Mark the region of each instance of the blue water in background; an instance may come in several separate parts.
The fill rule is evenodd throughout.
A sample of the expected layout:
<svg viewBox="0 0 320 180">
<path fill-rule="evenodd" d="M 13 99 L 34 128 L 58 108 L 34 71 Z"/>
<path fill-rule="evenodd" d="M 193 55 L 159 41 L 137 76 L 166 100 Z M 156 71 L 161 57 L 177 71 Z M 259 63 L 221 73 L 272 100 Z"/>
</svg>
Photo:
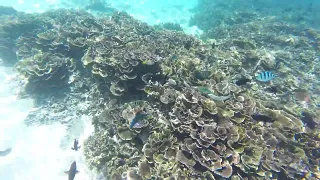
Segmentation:
<svg viewBox="0 0 320 180">
<path fill-rule="evenodd" d="M 54 180 L 67 179 L 63 172 L 69 168 L 69 163 L 73 158 L 67 152 L 67 147 L 71 147 L 71 144 L 65 145 L 63 149 L 60 148 L 63 143 L 71 138 L 66 136 L 70 134 L 63 126 L 58 124 L 34 128 L 26 127 L 23 123 L 23 119 L 29 111 L 33 109 L 32 100 L 18 100 L 7 83 L 9 76 L 14 74 L 10 68 L 0 68 L 0 151 L 8 146 L 13 147 L 13 152 L 7 157 L 0 157 L 0 180 Z M 185 33 L 197 36 L 201 35 L 202 31 L 199 27 L 189 25 L 189 20 L 194 13 L 194 9 L 197 5 L 197 0 L 105 0 L 109 7 L 118 10 L 126 11 L 134 17 L 151 25 L 167 22 L 172 22 L 180 24 Z M 241 7 L 267 15 L 271 16 L 274 14 L 275 18 L 282 16 L 286 17 L 287 11 L 297 11 L 297 13 L 308 13 L 307 20 L 310 24 L 299 24 L 306 27 L 320 28 L 320 0 L 239 0 Z M 89 0 L 0 0 L 0 5 L 7 6 L 12 6 L 15 10 L 31 13 L 40 13 L 48 10 L 61 8 L 80 9 L 84 8 L 89 4 Z M 74 127 L 77 137 L 86 137 L 91 131 L 89 125 L 84 123 L 79 127 Z M 82 171 L 83 175 L 77 176 L 77 180 L 85 180 L 94 179 L 94 175 L 91 176 L 89 171 Z M 78 165 L 80 169 L 85 169 L 85 165 L 82 155 L 77 155 Z M 292 18 L 288 17 L 284 21 L 298 24 Z M 228 2 L 233 2 L 237 0 L 225 0 L 224 2 L 228 7 Z M 89 10 L 98 17 L 100 12 Z M 308 12 L 309 6 L 312 6 L 312 12 Z M 235 6 L 236 11 L 242 10 Z M 212 16 L 216 16 L 213 12 Z M 90 175 L 85 175 L 86 172 Z"/>
<path fill-rule="evenodd" d="M 126 11 L 135 18 L 147 23 L 150 25 L 167 22 L 172 22 L 180 24 L 184 29 L 187 34 L 198 34 L 202 31 L 196 27 L 189 27 L 189 18 L 194 14 L 193 10 L 197 5 L 198 0 L 187 0 L 189 1 L 181 0 L 100 0 L 103 2 L 109 7 L 121 11 Z M 302 11 L 312 5 L 313 10 L 307 18 L 314 21 L 314 25 L 309 26 L 320 26 L 318 22 L 320 21 L 320 1 L 314 0 L 303 0 L 305 1 L 297 0 L 229 0 L 225 1 L 217 0 L 217 3 L 233 6 L 232 8 L 228 8 L 228 10 L 234 8 L 235 11 L 250 10 L 264 14 L 274 16 L 282 15 L 288 13 L 285 11 L 292 7 L 292 11 L 297 11 L 297 14 L 302 13 Z M 89 4 L 90 0 L 15 0 L 11 1 L 1 0 L 0 5 L 7 6 L 11 6 L 20 11 L 32 13 L 37 12 L 42 12 L 53 9 L 65 8 L 68 9 L 84 9 Z M 98 13 L 94 11 L 90 11 L 94 14 Z M 213 18 L 215 15 L 213 12 Z"/>
<path fill-rule="evenodd" d="M 191 16 L 191 12 L 189 10 L 193 8 L 197 4 L 197 0 L 190 0 L 186 1 L 182 0 L 105 0 L 106 4 L 108 4 L 108 7 L 126 11 L 137 19 L 141 20 L 148 23 L 148 24 L 153 25 L 162 22 L 176 22 L 184 25 L 188 24 L 189 17 Z M 73 9 L 81 9 L 88 5 L 90 1 L 88 0 L 17 0 L 11 1 L 1 0 L 0 5 L 6 6 L 10 6 L 14 7 L 17 11 L 31 12 L 43 12 L 47 10 L 54 9 L 62 8 Z"/>
</svg>

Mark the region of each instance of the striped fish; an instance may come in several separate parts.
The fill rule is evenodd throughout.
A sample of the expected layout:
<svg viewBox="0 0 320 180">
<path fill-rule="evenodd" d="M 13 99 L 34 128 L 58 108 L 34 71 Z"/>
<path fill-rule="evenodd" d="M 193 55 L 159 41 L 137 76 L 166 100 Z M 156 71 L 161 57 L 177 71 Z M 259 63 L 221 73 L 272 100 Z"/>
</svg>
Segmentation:
<svg viewBox="0 0 320 180">
<path fill-rule="evenodd" d="M 266 71 L 259 73 L 256 77 L 257 80 L 263 82 L 267 82 L 271 80 L 276 77 L 276 75 L 269 71 Z"/>
</svg>

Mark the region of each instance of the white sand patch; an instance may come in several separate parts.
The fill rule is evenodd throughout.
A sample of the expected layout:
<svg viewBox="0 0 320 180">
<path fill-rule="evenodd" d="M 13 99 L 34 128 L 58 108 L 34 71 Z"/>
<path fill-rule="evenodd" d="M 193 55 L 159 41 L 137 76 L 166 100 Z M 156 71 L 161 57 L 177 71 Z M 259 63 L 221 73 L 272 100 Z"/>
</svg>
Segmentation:
<svg viewBox="0 0 320 180">
<path fill-rule="evenodd" d="M 84 157 L 82 154 L 83 146 L 78 152 L 71 150 L 74 138 L 78 138 L 81 147 L 84 139 L 90 135 L 93 130 L 91 126 L 91 118 L 87 116 L 83 116 L 75 121 L 73 125 L 69 128 L 64 125 L 57 123 L 51 125 L 33 126 L 26 126 L 24 120 L 30 110 L 34 110 L 33 101 L 29 99 L 19 100 L 12 94 L 9 84 L 4 84 L 5 77 L 4 74 L 11 74 L 11 69 L 1 67 L 0 72 L 0 151 L 10 147 L 12 148 L 12 152 L 8 155 L 4 157 L 0 157 L 0 179 L 7 180 L 65 180 L 68 176 L 63 172 L 68 170 L 72 162 L 76 161 L 79 172 L 76 176 L 75 180 L 91 180 L 90 171 L 86 168 Z"/>
</svg>

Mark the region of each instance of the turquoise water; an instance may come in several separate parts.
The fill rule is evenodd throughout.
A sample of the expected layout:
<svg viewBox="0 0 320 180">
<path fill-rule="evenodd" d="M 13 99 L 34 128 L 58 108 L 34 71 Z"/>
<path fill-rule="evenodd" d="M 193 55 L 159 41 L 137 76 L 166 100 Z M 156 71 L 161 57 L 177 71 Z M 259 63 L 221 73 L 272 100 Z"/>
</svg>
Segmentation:
<svg viewBox="0 0 320 180">
<path fill-rule="evenodd" d="M 0 180 L 63 180 L 72 175 L 71 163 L 76 162 L 79 173 L 75 174 L 74 180 L 123 179 L 133 180 L 148 179 L 280 179 L 320 179 L 320 87 L 319 83 L 320 69 L 320 2 L 316 0 L 188 0 L 20 0 L 8 1 L 0 0 Z M 256 77 L 270 71 L 275 77 L 262 82 Z M 74 139 L 78 139 L 81 147 L 77 152 L 72 150 Z"/>
</svg>

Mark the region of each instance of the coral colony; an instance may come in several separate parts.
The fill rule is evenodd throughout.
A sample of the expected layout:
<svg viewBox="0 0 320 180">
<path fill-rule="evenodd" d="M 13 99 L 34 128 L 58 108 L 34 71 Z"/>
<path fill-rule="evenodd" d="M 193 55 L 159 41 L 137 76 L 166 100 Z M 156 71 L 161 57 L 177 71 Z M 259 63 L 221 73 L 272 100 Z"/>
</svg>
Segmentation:
<svg viewBox="0 0 320 180">
<path fill-rule="evenodd" d="M 306 110 L 296 99 L 295 90 L 302 87 L 312 94 L 320 88 L 311 88 L 314 81 L 310 76 L 310 72 L 319 76 L 320 66 L 315 64 L 314 59 L 320 46 L 320 32 L 311 28 L 302 30 L 293 25 L 277 22 L 272 19 L 250 19 L 250 14 L 240 13 L 236 15 L 247 17 L 250 23 L 238 22 L 236 17 L 225 27 L 217 23 L 211 26 L 198 25 L 205 31 L 201 40 L 178 31 L 160 30 L 139 21 L 124 12 L 117 12 L 110 17 L 95 17 L 86 12 L 66 10 L 58 10 L 36 15 L 15 16 L 13 21 L 2 16 L 0 28 L 5 46 L 1 46 L 0 50 L 17 48 L 16 55 L 9 52 L 0 56 L 16 56 L 18 60 L 15 67 L 21 76 L 20 81 L 24 85 L 19 95 L 36 97 L 43 92 L 62 92 L 63 97 L 52 99 L 52 104 L 42 107 L 38 111 L 48 108 L 59 116 L 69 107 L 78 108 L 82 102 L 83 108 L 75 113 L 92 115 L 95 133 L 86 140 L 83 147 L 88 164 L 104 174 L 109 180 L 126 179 L 219 179 L 228 178 L 236 180 L 241 179 L 316 179 L 320 178 L 319 163 L 320 154 L 319 111 L 316 105 L 320 103 L 320 95 L 313 95 Z M 277 87 L 277 94 L 266 91 L 270 84 L 256 81 L 255 73 L 272 71 L 278 75 L 272 81 L 272 85 Z M 199 24 L 211 20 L 198 12 L 194 17 Z M 144 117 L 136 109 L 143 110 Z M 239 83 L 241 79 L 246 79 L 245 83 Z"/>
</svg>

